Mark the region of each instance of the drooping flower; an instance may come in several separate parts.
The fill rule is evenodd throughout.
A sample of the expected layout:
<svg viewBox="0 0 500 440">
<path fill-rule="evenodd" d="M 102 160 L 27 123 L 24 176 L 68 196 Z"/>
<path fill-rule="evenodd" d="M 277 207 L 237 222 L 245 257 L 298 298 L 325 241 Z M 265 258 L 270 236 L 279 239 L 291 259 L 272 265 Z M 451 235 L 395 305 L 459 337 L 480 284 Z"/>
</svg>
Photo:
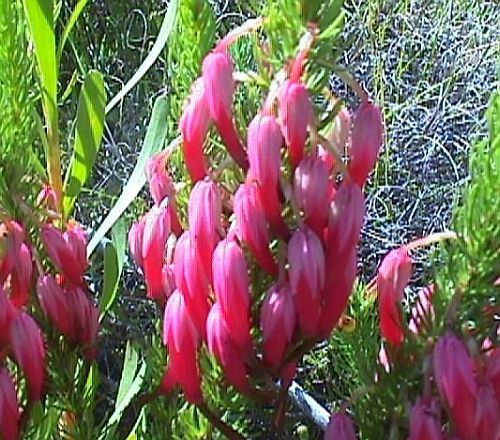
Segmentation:
<svg viewBox="0 0 500 440">
<path fill-rule="evenodd" d="M 18 427 L 20 415 L 18 399 L 14 383 L 8 371 L 4 368 L 0 368 L 0 437 L 4 440 L 18 440 Z"/>
<path fill-rule="evenodd" d="M 20 248 L 15 266 L 13 268 L 11 276 L 11 301 L 15 307 L 20 308 L 26 305 L 28 301 L 32 278 L 32 261 L 30 248 L 24 242 Z"/>
<path fill-rule="evenodd" d="M 243 252 L 234 238 L 228 237 L 220 242 L 215 249 L 213 256 L 213 264 L 214 290 L 216 299 L 220 306 L 225 321 L 229 330 L 230 336 L 237 347 L 245 352 L 250 352 L 252 348 L 252 343 L 250 335 L 250 299 L 248 270 Z"/>
<path fill-rule="evenodd" d="M 68 290 L 68 307 L 71 313 L 72 319 L 72 335 L 71 339 L 77 344 L 87 349 L 87 355 L 90 359 L 95 353 L 95 346 L 97 337 L 99 322 L 99 312 L 83 289 L 79 287 L 71 286 Z"/>
<path fill-rule="evenodd" d="M 13 306 L 4 289 L 0 283 L 0 351 L 8 342 L 8 338 L 9 330 L 15 311 Z"/>
<path fill-rule="evenodd" d="M 477 404 L 475 416 L 476 435 L 477 440 L 486 440 L 491 439 L 500 440 L 500 404 L 498 399 L 496 398 L 494 390 L 490 383 L 486 382 L 481 383 L 478 389 L 477 400 Z"/>
<path fill-rule="evenodd" d="M 12 271 L 16 263 L 20 248 L 24 239 L 24 229 L 19 223 L 13 220 L 8 220 L 0 224 L 0 284 L 3 284 L 8 276 Z"/>
<path fill-rule="evenodd" d="M 289 149 L 290 159 L 293 168 L 296 168 L 303 158 L 305 145 L 307 138 L 307 130 L 313 118 L 313 108 L 306 86 L 300 81 L 296 81 L 288 80 L 283 83 L 278 95 L 278 111 L 285 140 Z"/>
<path fill-rule="evenodd" d="M 207 338 L 209 350 L 217 359 L 224 369 L 225 375 L 229 383 L 236 387 L 241 393 L 247 393 L 249 389 L 247 371 L 243 356 L 233 341 L 230 330 L 225 320 L 220 303 L 216 302 L 211 309 L 207 319 Z"/>
<path fill-rule="evenodd" d="M 432 298 L 436 287 L 432 284 L 421 289 L 418 293 L 416 301 L 410 311 L 410 321 L 408 327 L 411 332 L 417 335 L 429 330 L 434 316 L 434 311 L 432 303 Z"/>
<path fill-rule="evenodd" d="M 433 366 L 434 378 L 442 400 L 446 403 L 446 406 L 457 432 L 462 438 L 471 439 L 475 438 L 476 431 L 474 414 L 476 414 L 478 391 L 475 375 L 473 362 L 464 343 L 450 331 L 440 337 L 434 348 L 433 355 Z"/>
<path fill-rule="evenodd" d="M 409 430 L 410 428 L 409 440 L 444 440 L 444 435 L 441 422 L 439 401 L 436 399 L 425 397 L 419 397 L 412 409 L 411 408 Z"/>
<path fill-rule="evenodd" d="M 408 252 L 407 248 L 404 246 L 390 252 L 383 260 L 377 274 L 377 289 L 379 301 L 379 308 L 380 330 L 381 334 L 386 340 L 395 345 L 401 344 L 404 338 L 405 323 L 404 325 L 401 309 L 401 304 L 404 294 L 404 290 L 408 283 L 412 272 L 412 260 Z"/>
<path fill-rule="evenodd" d="M 329 177 L 328 169 L 320 158 L 313 155 L 311 155 L 304 158 L 297 167 L 294 174 L 294 195 L 298 208 L 304 211 L 305 221 L 319 237 L 323 237 L 323 231 L 327 223 L 329 205 L 325 201 L 329 200 Z"/>
<path fill-rule="evenodd" d="M 56 281 L 51 275 L 44 275 L 39 278 L 37 282 L 37 293 L 40 304 L 44 313 L 53 325 L 64 335 L 69 338 L 70 338 L 73 332 L 73 325 L 71 311 L 69 307 L 68 296 L 61 286 Z"/>
<path fill-rule="evenodd" d="M 193 182 L 201 180 L 207 176 L 207 171 L 206 160 L 203 153 L 203 146 L 210 126 L 211 120 L 210 114 L 206 97 L 204 83 L 202 78 L 198 78 L 192 86 L 191 94 L 180 121 L 180 130 L 182 134 L 184 160 L 189 174 Z"/>
<path fill-rule="evenodd" d="M 248 169 L 248 159 L 236 129 L 231 113 L 231 108 L 233 95 L 235 88 L 235 82 L 233 78 L 233 63 L 228 53 L 223 51 L 213 51 L 206 56 L 203 62 L 202 69 L 202 73 L 205 89 L 206 98 L 210 115 L 214 122 L 230 154 L 238 165 L 245 171 Z"/>
<path fill-rule="evenodd" d="M 169 353 L 168 365 L 160 387 L 161 392 L 168 393 L 175 385 L 180 385 L 187 400 L 191 403 L 200 403 L 202 400 L 201 387 L 201 380 L 198 366 L 197 353 L 199 338 L 195 327 L 191 319 L 185 304 L 183 296 L 179 290 L 175 290 L 169 298 L 166 304 L 164 317 L 163 330 L 163 342 L 168 347 Z"/>
<path fill-rule="evenodd" d="M 344 107 L 339 110 L 333 121 L 333 126 L 329 134 L 328 133 L 328 138 L 338 150 L 342 154 L 345 150 L 350 136 L 351 130 L 351 126 L 352 122 L 350 112 Z"/>
<path fill-rule="evenodd" d="M 19 312 L 13 319 L 9 331 L 9 336 L 10 346 L 15 360 L 25 375 L 29 388 L 29 396 L 32 401 L 38 401 L 41 397 L 43 388 L 45 371 L 45 350 L 43 338 L 40 329 L 31 316 L 24 312 Z"/>
<path fill-rule="evenodd" d="M 492 385 L 495 392 L 496 398 L 500 401 L 500 348 L 494 348 L 489 356 L 486 361 L 486 371 L 485 375 Z"/>
<path fill-rule="evenodd" d="M 288 247 L 288 257 L 290 286 L 295 298 L 299 326 L 302 332 L 308 336 L 312 336 L 316 335 L 322 308 L 322 296 L 325 285 L 325 258 L 323 248 L 320 240 L 314 232 L 305 225 L 294 233 L 291 238 Z"/>
<path fill-rule="evenodd" d="M 146 216 L 143 216 L 137 221 L 133 223 L 129 231 L 128 236 L 128 242 L 131 255 L 136 264 L 140 267 L 143 268 L 142 244 L 143 240 L 145 222 L 146 220 Z"/>
<path fill-rule="evenodd" d="M 341 411 L 335 414 L 332 414 L 330 421 L 325 431 L 324 440 L 356 440 L 355 429 L 351 418 L 347 415 L 345 411 Z"/>
<path fill-rule="evenodd" d="M 264 209 L 260 200 L 257 187 L 255 183 L 247 182 L 239 187 L 234 197 L 234 210 L 237 228 L 236 231 L 239 239 L 247 245 L 257 261 L 260 267 L 272 275 L 277 274 L 277 266 L 269 247 L 270 239 L 267 222 Z"/>
<path fill-rule="evenodd" d="M 383 140 L 383 127 L 380 109 L 372 103 L 365 101 L 358 108 L 354 113 L 353 118 L 351 141 L 349 152 L 350 160 L 348 167 L 349 175 L 356 183 L 362 187 L 365 183 L 368 176 L 375 166 L 377 159 Z"/>
</svg>

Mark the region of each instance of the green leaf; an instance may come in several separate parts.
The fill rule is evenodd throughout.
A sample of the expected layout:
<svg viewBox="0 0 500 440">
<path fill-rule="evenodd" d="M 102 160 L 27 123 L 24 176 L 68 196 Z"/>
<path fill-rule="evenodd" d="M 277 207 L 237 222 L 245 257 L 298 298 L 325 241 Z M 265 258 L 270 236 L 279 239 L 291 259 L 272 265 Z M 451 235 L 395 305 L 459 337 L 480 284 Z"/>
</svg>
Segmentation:
<svg viewBox="0 0 500 440">
<path fill-rule="evenodd" d="M 64 28 L 58 48 L 57 53 L 57 65 L 60 65 L 61 56 L 66 42 L 69 36 L 79 17 L 83 11 L 85 7 L 89 0 L 79 0 L 75 6 L 69 19 Z"/>
<path fill-rule="evenodd" d="M 118 94 L 114 96 L 106 107 L 106 114 L 114 108 L 124 97 L 140 80 L 144 76 L 160 55 L 166 43 L 174 28 L 178 8 L 179 0 L 170 0 L 167 11 L 165 15 L 157 38 L 153 46 L 144 60 L 132 77 L 123 87 Z"/>
<path fill-rule="evenodd" d="M 91 71 L 86 75 L 80 95 L 77 109 L 75 143 L 72 159 L 66 175 L 65 184 L 64 212 L 67 217 L 72 210 L 75 201 L 83 186 L 89 178 L 101 141 L 104 127 L 104 111 L 106 100 L 106 94 L 102 75 L 97 71 Z"/>
<path fill-rule="evenodd" d="M 148 159 L 154 154 L 163 148 L 167 134 L 167 125 L 166 120 L 168 112 L 168 99 L 165 97 L 159 97 L 155 102 L 153 109 L 151 119 L 145 137 L 143 145 L 136 164 L 118 199 L 91 239 L 87 247 L 87 255 L 91 255 L 101 240 L 121 216 L 139 193 L 146 182 L 146 178 L 144 170 Z"/>
<path fill-rule="evenodd" d="M 111 230 L 112 241 L 107 243 L 104 252 L 104 266 L 103 289 L 102 297 L 99 305 L 101 313 L 100 320 L 102 320 L 105 314 L 113 304 L 116 299 L 118 290 L 119 282 L 122 274 L 123 264 L 126 248 L 126 241 L 127 229 L 125 219 L 120 219 Z"/>
</svg>

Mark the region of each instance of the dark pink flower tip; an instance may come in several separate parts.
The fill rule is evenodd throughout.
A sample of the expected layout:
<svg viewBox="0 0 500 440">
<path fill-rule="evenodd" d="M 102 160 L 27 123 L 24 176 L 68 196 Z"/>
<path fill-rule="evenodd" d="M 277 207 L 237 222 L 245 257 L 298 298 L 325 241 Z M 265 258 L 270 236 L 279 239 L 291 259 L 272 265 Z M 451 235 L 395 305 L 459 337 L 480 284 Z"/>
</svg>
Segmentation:
<svg viewBox="0 0 500 440">
<path fill-rule="evenodd" d="M 307 89 L 303 83 L 287 80 L 282 86 L 279 92 L 278 99 L 278 110 L 283 133 L 286 143 L 289 148 L 290 160 L 293 168 L 297 167 L 303 157 L 306 140 L 308 135 L 307 130 L 314 117 L 313 107 Z"/>
<path fill-rule="evenodd" d="M 403 343 L 405 326 L 401 311 L 401 302 L 404 296 L 404 290 L 408 283 L 412 273 L 412 260 L 406 247 L 402 247 L 390 252 L 383 260 L 379 268 L 376 282 L 379 301 L 379 308 L 380 330 L 381 334 L 386 340 L 395 345 Z"/>
<path fill-rule="evenodd" d="M 296 325 L 296 310 L 292 292 L 288 286 L 280 287 L 274 284 L 268 291 L 261 307 L 260 324 L 263 335 L 263 345 L 264 357 L 266 361 L 275 368 L 279 367 L 285 354 L 292 342 Z"/>
<path fill-rule="evenodd" d="M 478 391 L 473 362 L 465 345 L 460 339 L 451 332 L 447 332 L 437 342 L 433 352 L 433 366 L 434 378 L 442 400 L 446 405 L 456 431 L 462 438 L 475 438 L 475 426 L 473 414 L 476 414 Z"/>
<path fill-rule="evenodd" d="M 61 271 L 65 278 L 74 284 L 80 285 L 83 281 L 83 275 L 87 268 L 88 264 L 86 253 L 87 236 L 81 227 L 76 223 L 69 223 L 65 232 L 62 231 L 49 224 L 43 225 L 41 233 L 43 242 L 47 251 L 49 257 L 56 268 Z"/>
<path fill-rule="evenodd" d="M 164 298 L 162 280 L 162 269 L 164 261 L 167 240 L 170 233 L 170 217 L 168 209 L 169 200 L 167 199 L 158 206 L 153 206 L 150 211 L 146 214 L 142 242 L 142 257 L 148 298 L 162 302 Z"/>
<path fill-rule="evenodd" d="M 20 417 L 20 412 L 17 394 L 13 380 L 6 368 L 0 368 L 0 435 L 3 440 L 18 440 L 18 425 Z"/>
<path fill-rule="evenodd" d="M 242 393 L 248 393 L 249 387 L 246 365 L 245 366 L 244 358 L 239 350 L 234 343 L 229 329 L 223 315 L 222 308 L 217 301 L 211 309 L 207 319 L 207 338 L 209 350 L 216 358 L 223 367 L 227 380 Z"/>
<path fill-rule="evenodd" d="M 324 440 L 356 440 L 356 435 L 354 425 L 351 418 L 344 412 L 346 411 L 342 411 L 332 415 L 329 423 L 327 426 L 324 437 Z"/>
<path fill-rule="evenodd" d="M 314 231 L 319 237 L 323 237 L 323 230 L 327 224 L 329 205 L 324 202 L 330 199 L 329 171 L 323 161 L 317 156 L 311 155 L 304 158 L 295 170 L 294 177 L 294 195 L 295 201 L 299 209 L 303 211 L 305 217 L 305 221 Z"/>
<path fill-rule="evenodd" d="M 281 153 L 281 147 L 283 143 L 283 139 L 279 124 L 273 116 L 262 114 L 257 114 L 251 122 L 248 128 L 248 154 L 250 166 L 250 172 L 253 178 L 258 182 L 260 186 L 268 186 L 276 187 L 279 180 Z"/>
<path fill-rule="evenodd" d="M 26 305 L 28 301 L 32 278 L 32 269 L 33 265 L 30 247 L 24 243 L 20 247 L 16 264 L 13 269 L 11 277 L 11 299 L 12 303 L 15 307 L 20 308 Z"/>
<path fill-rule="evenodd" d="M 207 171 L 206 160 L 203 151 L 204 143 L 211 123 L 211 119 L 205 92 L 204 82 L 202 78 L 198 78 L 194 83 L 191 92 L 188 103 L 185 107 L 180 122 L 180 130 L 182 135 L 184 160 L 189 174 L 193 182 L 200 180 L 207 176 Z"/>
<path fill-rule="evenodd" d="M 234 344 L 244 351 L 251 351 L 252 347 L 252 343 L 250 333 L 250 286 L 248 274 L 248 270 L 243 252 L 235 239 L 227 238 L 220 242 L 215 249 L 213 256 L 213 282 L 216 299 L 220 306 Z"/>
<path fill-rule="evenodd" d="M 272 275 L 277 274 L 277 265 L 269 248 L 270 240 L 268 225 L 263 207 L 261 202 L 256 184 L 251 181 L 240 186 L 234 197 L 234 211 L 236 219 L 236 225 L 238 238 L 246 244 L 252 253 L 261 268 Z"/>
<path fill-rule="evenodd" d="M 10 345 L 15 360 L 25 375 L 29 389 L 29 396 L 32 401 L 38 401 L 41 397 L 43 388 L 45 372 L 45 350 L 43 338 L 40 329 L 31 316 L 21 311 L 13 320 L 11 324 L 9 334 Z"/>
<path fill-rule="evenodd" d="M 141 219 L 133 223 L 129 231 L 128 236 L 128 242 L 131 255 L 133 259 L 138 266 L 142 268 L 143 267 L 142 246 L 144 231 L 146 217 L 144 215 Z"/>
<path fill-rule="evenodd" d="M 444 440 L 444 435 L 441 422 L 441 412 L 439 403 L 437 399 L 421 397 L 417 399 L 416 403 L 411 409 L 409 425 L 410 432 L 409 436 L 409 440 Z"/>
<path fill-rule="evenodd" d="M 0 224 L 0 283 L 3 283 L 12 271 L 16 263 L 20 248 L 24 240 L 24 235 L 25 235 L 23 227 L 17 222 L 13 220 L 8 220 Z"/>
<path fill-rule="evenodd" d="M 349 175 L 358 185 L 363 186 L 370 172 L 374 169 L 383 140 L 383 126 L 381 113 L 379 108 L 366 100 L 358 108 L 354 113 L 353 120 L 351 138 L 351 144 L 349 152 L 350 160 L 348 167 Z"/>
<path fill-rule="evenodd" d="M 201 387 L 201 380 L 198 366 L 197 353 L 199 342 L 199 337 L 194 324 L 191 319 L 182 294 L 179 290 L 175 290 L 166 302 L 163 326 L 163 342 L 168 347 L 169 353 L 169 360 L 166 372 L 160 387 L 161 392 L 167 393 L 175 386 L 180 385 L 184 392 L 186 399 L 192 403 L 198 403 L 202 401 Z"/>
<path fill-rule="evenodd" d="M 321 241 L 313 231 L 307 226 L 303 226 L 294 233 L 291 238 L 288 247 L 288 256 L 290 287 L 295 297 L 299 326 L 302 332 L 308 336 L 315 336 L 316 334 L 322 309 L 323 291 L 325 287 L 325 257 Z"/>
</svg>

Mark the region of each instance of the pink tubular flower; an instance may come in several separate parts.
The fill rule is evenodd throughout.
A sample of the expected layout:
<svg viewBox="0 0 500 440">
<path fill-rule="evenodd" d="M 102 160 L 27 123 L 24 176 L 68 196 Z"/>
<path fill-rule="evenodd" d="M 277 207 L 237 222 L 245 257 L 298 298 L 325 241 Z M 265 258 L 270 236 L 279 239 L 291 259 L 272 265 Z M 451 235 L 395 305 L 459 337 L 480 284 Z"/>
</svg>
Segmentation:
<svg viewBox="0 0 500 440">
<path fill-rule="evenodd" d="M 16 362 L 23 371 L 29 386 L 29 393 L 31 401 L 38 401 L 41 397 L 43 388 L 45 369 L 45 351 L 43 338 L 40 329 L 31 316 L 21 311 L 13 320 L 10 327 L 9 335 L 10 345 Z"/>
<path fill-rule="evenodd" d="M 176 286 L 175 282 L 175 278 L 174 265 L 172 264 L 164 264 L 162 271 L 162 281 L 164 294 L 166 299 L 168 299 L 174 290 Z"/>
<path fill-rule="evenodd" d="M 89 297 L 83 289 L 79 287 L 74 287 L 69 289 L 67 293 L 68 297 L 68 304 L 72 317 L 72 322 L 73 326 L 71 338 L 75 343 L 88 349 L 89 358 L 93 354 L 96 343 L 99 323 L 99 314 L 98 310 L 92 303 Z"/>
<path fill-rule="evenodd" d="M 329 199 L 329 180 L 328 169 L 320 158 L 311 155 L 304 158 L 295 170 L 294 179 L 294 192 L 295 200 L 298 206 L 304 213 L 305 217 L 305 221 L 319 237 L 323 237 L 323 231 L 327 223 L 328 211 L 328 203 L 324 203 Z"/>
<path fill-rule="evenodd" d="M 278 97 L 278 110 L 281 121 L 282 129 L 286 143 L 289 148 L 290 160 L 293 168 L 296 168 L 302 159 L 304 154 L 304 149 L 307 138 L 307 129 L 313 118 L 313 107 L 306 87 L 301 81 L 286 80 L 281 88 Z"/>
<path fill-rule="evenodd" d="M 8 336 L 9 330 L 15 311 L 10 300 L 7 295 L 7 294 L 0 283 L 0 351 L 8 342 Z"/>
<path fill-rule="evenodd" d="M 0 437 L 4 440 L 18 440 L 18 425 L 20 416 L 19 405 L 14 383 L 8 371 L 4 368 L 0 368 Z"/>
<path fill-rule="evenodd" d="M 495 392 L 496 397 L 499 402 L 500 400 L 500 348 L 494 348 L 491 353 L 486 362 L 486 377 L 491 383 Z"/>
<path fill-rule="evenodd" d="M 404 339 L 404 325 L 400 305 L 404 295 L 404 290 L 408 283 L 412 272 L 412 260 L 406 247 L 401 247 L 390 252 L 383 260 L 379 268 L 376 281 L 379 301 L 379 308 L 380 330 L 381 334 L 386 340 L 395 345 L 401 344 Z"/>
<path fill-rule="evenodd" d="M 148 298 L 158 301 L 163 302 L 164 298 L 162 280 L 162 269 L 167 240 L 170 233 L 170 218 L 168 210 L 168 199 L 159 206 L 153 206 L 150 211 L 146 214 L 144 222 L 144 230 L 142 240 L 142 254 L 143 266 L 147 288 L 147 294 Z"/>
<path fill-rule="evenodd" d="M 410 331 L 416 335 L 429 330 L 434 316 L 434 310 L 432 304 L 432 298 L 436 287 L 432 284 L 423 288 L 419 291 L 417 299 L 410 311 L 411 318 L 408 327 Z"/>
<path fill-rule="evenodd" d="M 291 238 L 288 247 L 288 255 L 290 286 L 295 298 L 299 326 L 302 332 L 308 336 L 315 336 L 318 328 L 319 320 L 321 313 L 321 306 L 323 290 L 325 286 L 325 257 L 321 242 L 314 232 L 306 226 L 296 231 Z"/>
<path fill-rule="evenodd" d="M 37 293 L 41 307 L 44 313 L 53 325 L 64 335 L 69 338 L 72 334 L 73 328 L 72 318 L 67 295 L 62 288 L 51 275 L 44 275 L 39 278 L 37 284 Z"/>
<path fill-rule="evenodd" d="M 362 103 L 354 113 L 351 140 L 351 146 L 349 151 L 350 159 L 348 170 L 351 177 L 358 185 L 363 186 L 369 174 L 374 168 L 383 140 L 383 127 L 380 109 L 372 103 L 366 101 Z"/>
<path fill-rule="evenodd" d="M 249 281 L 246 262 L 243 252 L 234 238 L 226 238 L 220 242 L 215 249 L 213 256 L 213 266 L 214 288 L 216 299 L 220 306 L 225 321 L 229 330 L 230 336 L 236 346 L 245 352 L 250 352 L 252 348 L 252 342 L 250 334 L 250 304 Z"/>
<path fill-rule="evenodd" d="M 201 259 L 190 231 L 187 231 L 182 234 L 177 243 L 174 254 L 174 264 L 175 284 L 182 294 L 185 300 L 186 305 L 192 320 L 196 327 L 200 336 L 206 340 L 206 320 L 210 308 L 209 297 L 209 282 L 206 277 L 205 272 L 201 267 Z"/>
<path fill-rule="evenodd" d="M 248 168 L 248 160 L 235 127 L 231 114 L 231 107 L 235 84 L 233 77 L 233 64 L 228 53 L 215 51 L 208 54 L 204 59 L 202 69 L 207 103 L 211 118 L 215 121 L 215 125 L 228 149 L 229 152 L 238 165 L 246 171 Z"/>
<path fill-rule="evenodd" d="M 60 230 L 49 224 L 43 225 L 41 233 L 45 247 L 50 258 L 55 267 L 61 271 L 65 278 L 74 284 L 79 285 L 83 283 L 83 275 L 87 268 L 88 264 L 86 253 L 87 236 L 81 227 L 76 223 L 72 224 L 68 224 L 66 231 L 64 233 Z"/>
<path fill-rule="evenodd" d="M 141 219 L 133 223 L 129 231 L 128 236 L 128 242 L 131 255 L 133 259 L 138 266 L 142 268 L 144 263 L 142 255 L 142 246 L 146 216 L 143 216 Z"/>
<path fill-rule="evenodd" d="M 451 332 L 447 332 L 438 341 L 434 348 L 433 355 L 433 364 L 434 378 L 441 397 L 445 403 L 457 433 L 464 439 L 475 439 L 475 425 L 474 416 L 477 406 L 478 388 L 476 382 L 473 362 L 464 343 Z"/>
<path fill-rule="evenodd" d="M 236 219 L 238 238 L 246 244 L 256 259 L 260 267 L 271 275 L 277 274 L 277 266 L 269 247 L 270 240 L 266 216 L 258 194 L 258 189 L 255 183 L 248 182 L 240 186 L 234 197 L 234 211 Z"/>
<path fill-rule="evenodd" d="M 195 404 L 202 402 L 201 381 L 197 358 L 197 350 L 199 342 L 198 334 L 185 304 L 183 296 L 179 290 L 175 290 L 169 298 L 166 304 L 164 317 L 163 330 L 163 342 L 168 347 L 169 353 L 169 359 L 167 368 L 160 389 L 162 392 L 167 393 L 176 385 L 180 385 L 188 401 Z"/>
<path fill-rule="evenodd" d="M 345 412 L 346 411 L 342 411 L 332 415 L 329 423 L 325 431 L 324 440 L 356 440 L 355 428 L 351 419 Z"/>
<path fill-rule="evenodd" d="M 268 291 L 261 308 L 260 323 L 263 335 L 263 349 L 265 361 L 275 368 L 279 367 L 287 350 L 290 346 L 293 338 L 296 322 L 296 311 L 292 292 L 288 286 L 279 287 L 278 285 L 273 285 Z"/>
<path fill-rule="evenodd" d="M 32 274 L 32 261 L 30 248 L 24 243 L 20 247 L 16 263 L 13 269 L 11 277 L 11 301 L 15 307 L 20 308 L 26 305 L 28 301 L 31 284 Z"/>
<path fill-rule="evenodd" d="M 422 397 L 417 399 L 416 403 L 412 408 L 410 415 L 410 429 L 409 440 L 444 440 L 444 435 L 441 424 L 440 409 L 437 399 L 427 398 Z"/>
<path fill-rule="evenodd" d="M 215 247 L 220 238 L 218 233 L 222 227 L 221 223 L 222 205 L 220 195 L 216 183 L 207 179 L 202 181 L 198 181 L 191 192 L 188 207 L 188 218 L 191 236 L 194 242 L 207 278 L 211 283 L 212 277 L 212 254 Z"/>
<path fill-rule="evenodd" d="M 230 331 L 224 318 L 220 304 L 216 302 L 211 309 L 207 319 L 207 337 L 209 350 L 217 359 L 222 366 L 229 383 L 236 387 L 241 393 L 247 393 L 249 389 L 246 367 L 242 355 L 240 351 L 233 342 Z"/>
<path fill-rule="evenodd" d="M 193 85 L 189 102 L 186 106 L 180 121 L 180 130 L 182 135 L 184 160 L 189 174 L 193 182 L 201 180 L 207 176 L 207 171 L 206 162 L 203 152 L 204 142 L 208 132 L 211 121 L 210 114 L 205 93 L 204 83 L 202 78 L 198 78 Z"/>
<path fill-rule="evenodd" d="M 333 143 L 340 153 L 343 153 L 345 150 L 350 136 L 352 120 L 349 112 L 346 108 L 342 108 L 337 114 L 334 119 L 333 124 L 332 131 L 328 134 L 328 139 Z"/>
<path fill-rule="evenodd" d="M 475 416 L 476 435 L 477 440 L 490 440 L 488 439 L 500 440 L 500 406 L 499 401 L 496 397 L 493 389 L 489 383 L 484 383 L 479 386 L 478 392 L 477 405 Z"/>
<path fill-rule="evenodd" d="M 36 206 L 43 206 L 47 209 L 53 211 L 57 211 L 57 205 L 56 196 L 55 192 L 51 186 L 47 184 L 44 184 L 40 192 L 37 197 L 36 202 Z"/>
<path fill-rule="evenodd" d="M 8 220 L 3 223 L 0 223 L 0 284 L 3 284 L 6 279 L 13 269 L 16 263 L 20 249 L 24 239 L 24 228 L 17 222 L 12 220 Z"/>
</svg>

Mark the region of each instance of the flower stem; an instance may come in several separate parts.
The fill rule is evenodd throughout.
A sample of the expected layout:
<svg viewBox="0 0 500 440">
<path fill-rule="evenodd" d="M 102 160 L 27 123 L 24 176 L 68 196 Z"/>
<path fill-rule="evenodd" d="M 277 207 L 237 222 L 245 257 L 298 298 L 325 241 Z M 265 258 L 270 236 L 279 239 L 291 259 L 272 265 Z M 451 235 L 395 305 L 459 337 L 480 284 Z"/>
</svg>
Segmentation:
<svg viewBox="0 0 500 440">
<path fill-rule="evenodd" d="M 204 402 L 203 402 L 196 405 L 199 410 L 210 422 L 214 426 L 230 440 L 245 440 L 243 436 L 224 422 L 214 413 L 210 409 Z"/>
</svg>

